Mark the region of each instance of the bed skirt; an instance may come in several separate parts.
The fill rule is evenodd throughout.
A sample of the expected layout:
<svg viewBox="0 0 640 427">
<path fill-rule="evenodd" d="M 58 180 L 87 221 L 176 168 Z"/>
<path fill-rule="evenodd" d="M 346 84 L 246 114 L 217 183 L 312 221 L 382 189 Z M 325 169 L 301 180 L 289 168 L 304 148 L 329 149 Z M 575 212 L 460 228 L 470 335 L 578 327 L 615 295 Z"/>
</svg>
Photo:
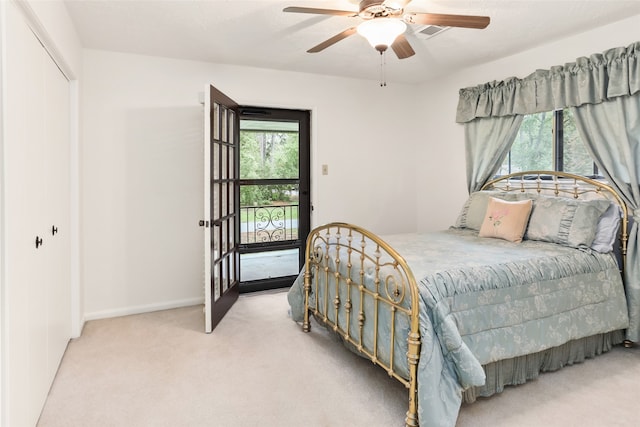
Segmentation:
<svg viewBox="0 0 640 427">
<path fill-rule="evenodd" d="M 486 381 L 484 386 L 470 388 L 463 393 L 463 402 L 472 403 L 479 397 L 487 397 L 503 391 L 505 386 L 522 384 L 538 377 L 541 372 L 548 372 L 558 370 L 564 366 L 582 362 L 587 358 L 591 358 L 608 351 L 615 345 L 622 343 L 625 337 L 623 329 L 607 333 L 600 334 L 569 342 L 560 346 L 532 354 L 491 363 L 483 366 L 486 374 Z"/>
</svg>

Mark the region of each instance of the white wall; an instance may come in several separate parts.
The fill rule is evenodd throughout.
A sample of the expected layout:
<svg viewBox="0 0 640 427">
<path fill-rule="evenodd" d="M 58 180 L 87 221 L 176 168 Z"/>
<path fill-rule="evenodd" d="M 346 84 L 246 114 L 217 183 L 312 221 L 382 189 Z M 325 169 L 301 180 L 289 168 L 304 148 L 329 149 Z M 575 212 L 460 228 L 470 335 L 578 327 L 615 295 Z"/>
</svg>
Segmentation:
<svg viewBox="0 0 640 427">
<path fill-rule="evenodd" d="M 455 123 L 459 89 L 472 86 L 494 80 L 502 80 L 511 76 L 523 78 L 539 69 L 548 69 L 554 65 L 562 65 L 569 62 L 574 62 L 576 58 L 602 52 L 610 48 L 629 45 L 640 39 L 638 31 L 639 15 L 627 19 L 508 57 L 489 63 L 462 70 L 457 73 L 422 85 L 418 91 L 420 99 L 418 109 L 422 117 L 420 123 L 425 142 L 416 147 L 417 157 L 423 159 L 424 165 L 418 173 L 418 182 L 424 183 L 425 192 L 418 191 L 417 205 L 417 230 L 435 230 L 445 228 L 453 224 L 458 213 L 467 196 L 464 141 L 464 126 Z M 434 188 L 427 184 L 431 182 L 441 183 L 446 177 L 447 187 Z"/>
<path fill-rule="evenodd" d="M 466 197 L 463 126 L 454 123 L 459 88 L 516 75 L 522 78 L 537 69 L 572 61 L 577 57 L 629 44 L 637 39 L 635 17 L 487 64 L 477 66 L 417 87 L 392 84 L 382 89 L 374 82 L 91 50 L 84 50 L 82 184 L 82 238 L 86 315 L 89 319 L 199 303 L 202 298 L 202 277 L 201 230 L 196 224 L 202 215 L 201 153 L 202 123 L 198 94 L 210 82 L 242 105 L 308 109 L 312 111 L 312 198 L 315 209 L 312 220 L 314 225 L 336 220 L 355 223 L 382 234 L 418 230 L 442 229 L 450 226 Z M 321 164 L 329 164 L 329 176 L 319 175 Z"/>
<path fill-rule="evenodd" d="M 84 50 L 83 108 L 84 122 L 82 161 L 83 192 L 82 199 L 85 306 L 87 319 L 151 310 L 201 302 L 203 294 L 202 229 L 197 225 L 202 216 L 202 156 L 203 120 L 198 95 L 209 82 L 241 104 L 311 110 L 313 225 L 336 220 L 356 223 L 379 233 L 411 231 L 416 227 L 414 173 L 412 165 L 413 133 L 406 115 L 413 113 L 412 86 L 390 84 L 382 89 L 376 81 L 365 81 L 91 50 Z M 322 163 L 329 166 L 328 176 L 319 175 Z"/>
</svg>

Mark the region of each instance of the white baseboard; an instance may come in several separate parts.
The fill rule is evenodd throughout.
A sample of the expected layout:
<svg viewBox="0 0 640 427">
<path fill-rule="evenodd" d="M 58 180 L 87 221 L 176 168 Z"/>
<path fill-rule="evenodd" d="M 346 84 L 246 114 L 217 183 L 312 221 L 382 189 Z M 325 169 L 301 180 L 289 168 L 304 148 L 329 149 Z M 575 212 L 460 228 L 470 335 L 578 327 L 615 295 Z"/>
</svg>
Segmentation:
<svg viewBox="0 0 640 427">
<path fill-rule="evenodd" d="M 84 321 L 96 320 L 101 319 L 144 313 L 183 307 L 204 304 L 204 297 L 197 297 L 180 300 L 170 301 L 151 304 L 138 306 L 118 308 L 119 309 L 106 310 L 88 313 L 85 313 L 84 317 Z"/>
<path fill-rule="evenodd" d="M 85 319 L 84 314 L 77 322 L 76 326 L 72 326 L 71 335 L 70 339 L 75 339 L 80 337 L 84 328 L 86 321 L 86 317 Z"/>
</svg>

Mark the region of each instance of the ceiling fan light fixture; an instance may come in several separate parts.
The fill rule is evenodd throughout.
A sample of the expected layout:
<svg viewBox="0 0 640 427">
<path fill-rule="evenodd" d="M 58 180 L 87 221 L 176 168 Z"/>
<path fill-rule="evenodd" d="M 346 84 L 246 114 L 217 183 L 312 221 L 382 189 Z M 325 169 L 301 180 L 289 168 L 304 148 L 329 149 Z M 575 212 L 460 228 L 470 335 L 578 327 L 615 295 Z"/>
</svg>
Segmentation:
<svg viewBox="0 0 640 427">
<path fill-rule="evenodd" d="M 357 32 L 361 35 L 377 50 L 382 52 L 388 48 L 395 40 L 399 35 L 405 32 L 407 26 L 402 20 L 391 18 L 376 18 L 365 21 L 358 25 Z"/>
</svg>

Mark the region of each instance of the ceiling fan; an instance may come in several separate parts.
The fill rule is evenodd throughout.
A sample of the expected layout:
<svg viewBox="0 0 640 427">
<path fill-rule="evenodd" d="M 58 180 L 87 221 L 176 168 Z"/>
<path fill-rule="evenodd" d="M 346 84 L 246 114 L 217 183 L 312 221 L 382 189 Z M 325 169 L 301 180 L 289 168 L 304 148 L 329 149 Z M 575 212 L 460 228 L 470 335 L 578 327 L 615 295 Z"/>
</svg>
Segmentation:
<svg viewBox="0 0 640 427">
<path fill-rule="evenodd" d="M 456 15 L 415 12 L 405 12 L 404 8 L 411 0 L 364 0 L 359 2 L 359 12 L 341 10 L 301 7 L 286 7 L 282 11 L 289 12 L 354 17 L 360 17 L 363 21 L 358 25 L 347 29 L 308 50 L 309 54 L 319 52 L 336 43 L 356 33 L 365 37 L 374 48 L 382 54 L 390 46 L 400 60 L 413 56 L 415 52 L 404 35 L 408 24 L 415 24 L 482 29 L 488 26 L 491 18 L 484 16 Z"/>
</svg>

